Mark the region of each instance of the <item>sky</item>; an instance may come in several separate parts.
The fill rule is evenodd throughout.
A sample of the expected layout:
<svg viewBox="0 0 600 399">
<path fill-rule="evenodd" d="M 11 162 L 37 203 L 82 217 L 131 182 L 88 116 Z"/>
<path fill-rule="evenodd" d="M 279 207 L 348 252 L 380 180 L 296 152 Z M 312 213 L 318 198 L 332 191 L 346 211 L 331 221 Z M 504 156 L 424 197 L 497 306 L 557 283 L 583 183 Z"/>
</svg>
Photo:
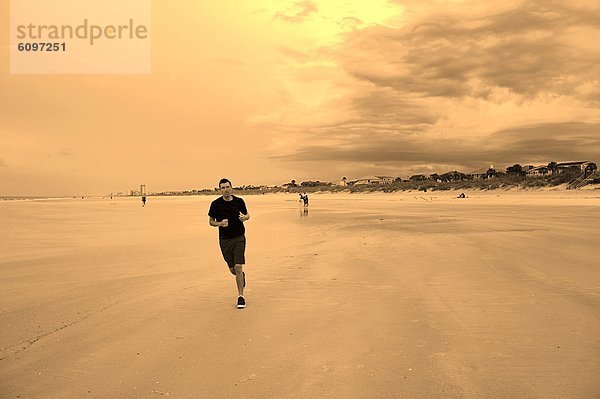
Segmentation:
<svg viewBox="0 0 600 399">
<path fill-rule="evenodd" d="M 145 75 L 10 75 L 9 32 L 2 28 L 0 36 L 0 195 L 58 195 L 101 194 L 131 190 L 145 183 L 149 192 L 214 188 L 221 177 L 228 177 L 234 185 L 282 183 L 309 180 L 336 181 L 372 175 L 408 176 L 419 173 L 467 172 L 490 166 L 505 167 L 514 163 L 540 165 L 551 161 L 600 160 L 600 4 L 596 1 L 535 1 L 351 0 L 258 1 L 156 0 L 152 2 L 152 73 Z M 9 24 L 9 0 L 0 0 L 0 25 Z"/>
</svg>

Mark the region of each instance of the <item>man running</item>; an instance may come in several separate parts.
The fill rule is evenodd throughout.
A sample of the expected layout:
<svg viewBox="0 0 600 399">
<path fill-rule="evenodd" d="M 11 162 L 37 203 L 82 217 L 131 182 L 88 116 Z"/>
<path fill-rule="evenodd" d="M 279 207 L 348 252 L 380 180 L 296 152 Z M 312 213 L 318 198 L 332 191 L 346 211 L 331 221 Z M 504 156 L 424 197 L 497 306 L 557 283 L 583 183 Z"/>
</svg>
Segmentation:
<svg viewBox="0 0 600 399">
<path fill-rule="evenodd" d="M 238 291 L 237 306 L 238 309 L 245 308 L 246 304 L 243 292 L 245 285 L 245 274 L 242 269 L 245 262 L 245 249 L 246 243 L 244 222 L 250 219 L 250 217 L 243 199 L 232 195 L 232 187 L 231 182 L 224 178 L 219 181 L 219 186 L 222 196 L 212 202 L 208 213 L 210 226 L 219 227 L 219 243 L 224 260 L 227 262 L 230 272 L 236 276 L 236 282 Z"/>
</svg>

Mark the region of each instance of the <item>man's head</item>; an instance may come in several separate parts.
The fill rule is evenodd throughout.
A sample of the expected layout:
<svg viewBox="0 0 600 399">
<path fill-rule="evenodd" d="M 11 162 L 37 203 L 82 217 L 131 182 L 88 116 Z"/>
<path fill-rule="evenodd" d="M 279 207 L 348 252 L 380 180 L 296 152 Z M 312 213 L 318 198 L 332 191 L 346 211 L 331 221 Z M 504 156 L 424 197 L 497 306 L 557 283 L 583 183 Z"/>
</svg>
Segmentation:
<svg viewBox="0 0 600 399">
<path fill-rule="evenodd" d="M 223 197 L 227 198 L 231 197 L 232 191 L 232 185 L 229 179 L 223 178 L 219 181 L 219 188 Z"/>
</svg>

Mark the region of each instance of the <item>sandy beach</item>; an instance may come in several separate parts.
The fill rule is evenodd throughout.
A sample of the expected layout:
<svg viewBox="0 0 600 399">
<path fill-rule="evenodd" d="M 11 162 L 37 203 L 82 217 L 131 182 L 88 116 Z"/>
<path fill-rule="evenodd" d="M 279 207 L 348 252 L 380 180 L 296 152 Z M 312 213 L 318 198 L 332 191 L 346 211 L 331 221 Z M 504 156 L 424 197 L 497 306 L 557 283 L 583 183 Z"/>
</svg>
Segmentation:
<svg viewBox="0 0 600 399">
<path fill-rule="evenodd" d="M 218 249 L 216 230 L 208 225 L 207 209 L 213 197 L 151 197 L 144 209 L 139 198 L 70 199 L 0 202 L 0 398 L 584 398 L 600 398 L 600 254 L 597 235 L 600 224 L 600 191 L 467 192 L 468 198 L 458 199 L 455 192 L 372 194 L 312 194 L 308 216 L 299 208 L 296 195 L 245 196 L 252 218 L 247 224 L 247 309 L 235 309 L 236 287 Z"/>
</svg>

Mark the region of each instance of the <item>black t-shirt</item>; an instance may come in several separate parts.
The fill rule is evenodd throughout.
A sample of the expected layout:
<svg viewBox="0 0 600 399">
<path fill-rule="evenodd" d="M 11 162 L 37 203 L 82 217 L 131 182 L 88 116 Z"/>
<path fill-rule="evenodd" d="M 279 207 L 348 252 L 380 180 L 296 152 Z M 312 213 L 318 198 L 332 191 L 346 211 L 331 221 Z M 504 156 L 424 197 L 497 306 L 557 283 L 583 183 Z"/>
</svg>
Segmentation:
<svg viewBox="0 0 600 399">
<path fill-rule="evenodd" d="M 227 239 L 234 238 L 243 235 L 245 232 L 245 228 L 243 222 L 239 220 L 239 213 L 247 214 L 248 212 L 243 199 L 232 195 L 232 201 L 227 201 L 220 197 L 212 202 L 208 214 L 212 218 L 219 222 L 224 219 L 228 219 L 228 227 L 223 227 L 219 226 L 219 237 Z"/>
</svg>

